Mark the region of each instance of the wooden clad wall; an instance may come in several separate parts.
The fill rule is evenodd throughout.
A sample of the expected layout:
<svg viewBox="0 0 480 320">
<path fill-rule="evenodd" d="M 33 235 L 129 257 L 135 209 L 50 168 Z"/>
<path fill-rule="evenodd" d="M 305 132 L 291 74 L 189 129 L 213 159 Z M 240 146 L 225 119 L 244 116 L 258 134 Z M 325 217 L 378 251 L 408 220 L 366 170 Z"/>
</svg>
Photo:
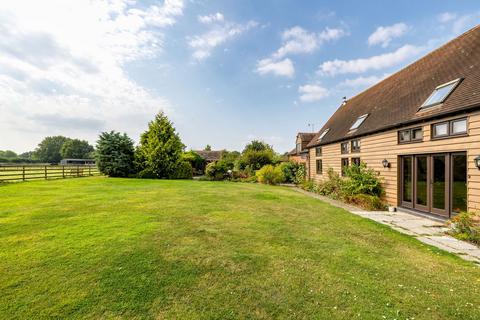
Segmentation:
<svg viewBox="0 0 480 320">
<path fill-rule="evenodd" d="M 345 154 L 341 154 L 339 143 L 322 146 L 322 157 L 315 157 L 315 148 L 310 148 L 310 178 L 316 181 L 323 180 L 329 167 L 340 173 L 341 167 L 341 158 L 347 158 L 358 157 L 370 167 L 380 173 L 386 193 L 386 199 L 390 205 L 398 205 L 398 182 L 397 178 L 398 170 L 398 159 L 399 155 L 466 151 L 468 160 L 468 205 L 470 211 L 480 211 L 480 170 L 475 167 L 474 158 L 480 155 L 480 112 L 468 114 L 468 136 L 435 140 L 431 140 L 431 123 L 441 122 L 437 120 L 419 125 L 410 126 L 405 128 L 423 127 L 423 142 L 406 144 L 398 144 L 398 129 L 368 136 L 361 137 L 361 152 Z M 316 159 L 322 159 L 323 167 L 323 175 L 317 175 L 315 171 L 316 165 Z M 382 159 L 387 159 L 391 164 L 391 168 L 383 168 Z M 442 121 L 451 119 L 462 118 L 461 116 L 442 119 Z"/>
</svg>

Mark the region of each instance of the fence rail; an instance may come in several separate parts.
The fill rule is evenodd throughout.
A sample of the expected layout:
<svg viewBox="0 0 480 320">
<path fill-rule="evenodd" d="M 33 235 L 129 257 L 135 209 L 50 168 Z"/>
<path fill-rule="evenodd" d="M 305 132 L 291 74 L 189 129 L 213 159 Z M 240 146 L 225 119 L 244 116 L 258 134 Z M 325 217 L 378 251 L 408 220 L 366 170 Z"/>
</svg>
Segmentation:
<svg viewBox="0 0 480 320">
<path fill-rule="evenodd" d="M 27 164 L 25 165 L 11 164 L 6 165 L 0 164 L 0 182 L 11 182 L 32 180 L 39 179 L 57 179 L 92 176 L 100 174 L 97 167 L 94 165 L 41 165 Z"/>
</svg>

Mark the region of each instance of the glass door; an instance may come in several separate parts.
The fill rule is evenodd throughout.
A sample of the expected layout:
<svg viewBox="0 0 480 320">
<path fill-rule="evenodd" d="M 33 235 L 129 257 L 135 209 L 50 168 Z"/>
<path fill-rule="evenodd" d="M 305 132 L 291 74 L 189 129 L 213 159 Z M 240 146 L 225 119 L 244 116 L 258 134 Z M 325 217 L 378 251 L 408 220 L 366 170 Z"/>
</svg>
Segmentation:
<svg viewBox="0 0 480 320">
<path fill-rule="evenodd" d="M 429 162 L 429 157 L 425 155 L 415 156 L 415 190 L 414 194 L 415 194 L 414 200 L 415 198 L 414 207 L 420 210 L 430 212 L 429 182 L 429 173 L 430 169 Z"/>
<path fill-rule="evenodd" d="M 452 190 L 451 195 L 451 204 L 452 214 L 454 214 L 467 211 L 467 158 L 466 153 L 456 153 L 451 155 L 451 186 Z"/>
<path fill-rule="evenodd" d="M 430 194 L 430 202 L 431 212 L 437 214 L 449 217 L 449 176 L 449 165 L 448 167 L 449 158 L 447 154 L 436 154 L 429 156 L 431 158 L 430 175 L 430 184 L 429 188 Z"/>
<path fill-rule="evenodd" d="M 413 208 L 413 168 L 413 162 L 414 156 L 406 156 L 401 158 L 401 202 L 402 206 Z"/>
</svg>

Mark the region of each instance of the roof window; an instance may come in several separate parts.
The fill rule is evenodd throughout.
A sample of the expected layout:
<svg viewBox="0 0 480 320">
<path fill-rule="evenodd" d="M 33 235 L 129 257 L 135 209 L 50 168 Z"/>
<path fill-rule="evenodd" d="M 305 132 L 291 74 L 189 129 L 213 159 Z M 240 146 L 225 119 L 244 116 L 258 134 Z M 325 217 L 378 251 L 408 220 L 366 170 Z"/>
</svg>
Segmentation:
<svg viewBox="0 0 480 320">
<path fill-rule="evenodd" d="M 459 83 L 461 79 L 460 78 L 455 80 L 454 80 L 436 87 L 432 94 L 428 97 L 426 101 L 422 104 L 421 109 L 423 109 L 431 107 L 439 104 L 445 101 L 445 100 L 449 95 L 456 87 Z"/>
<path fill-rule="evenodd" d="M 318 141 L 321 141 L 330 130 L 328 127 L 323 133 L 319 136 Z"/>
<path fill-rule="evenodd" d="M 359 128 L 368 116 L 370 114 L 365 114 L 361 116 L 357 118 L 357 119 L 350 128 L 350 132 L 352 130 L 355 130 Z"/>
</svg>

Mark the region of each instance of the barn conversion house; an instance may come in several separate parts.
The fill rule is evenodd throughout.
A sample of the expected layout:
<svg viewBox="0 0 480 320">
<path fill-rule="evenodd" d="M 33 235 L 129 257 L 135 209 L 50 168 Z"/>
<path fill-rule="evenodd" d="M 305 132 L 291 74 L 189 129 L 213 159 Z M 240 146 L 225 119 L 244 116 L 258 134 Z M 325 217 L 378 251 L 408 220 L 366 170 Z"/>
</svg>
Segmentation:
<svg viewBox="0 0 480 320">
<path fill-rule="evenodd" d="M 327 169 L 331 168 L 340 173 L 344 167 L 362 162 L 379 172 L 383 179 L 386 192 L 386 199 L 390 205 L 426 213 L 449 217 L 460 211 L 480 211 L 480 26 L 477 26 L 410 65 L 343 103 L 307 146 L 310 167 L 309 178 L 318 181 L 325 178 Z"/>
</svg>

